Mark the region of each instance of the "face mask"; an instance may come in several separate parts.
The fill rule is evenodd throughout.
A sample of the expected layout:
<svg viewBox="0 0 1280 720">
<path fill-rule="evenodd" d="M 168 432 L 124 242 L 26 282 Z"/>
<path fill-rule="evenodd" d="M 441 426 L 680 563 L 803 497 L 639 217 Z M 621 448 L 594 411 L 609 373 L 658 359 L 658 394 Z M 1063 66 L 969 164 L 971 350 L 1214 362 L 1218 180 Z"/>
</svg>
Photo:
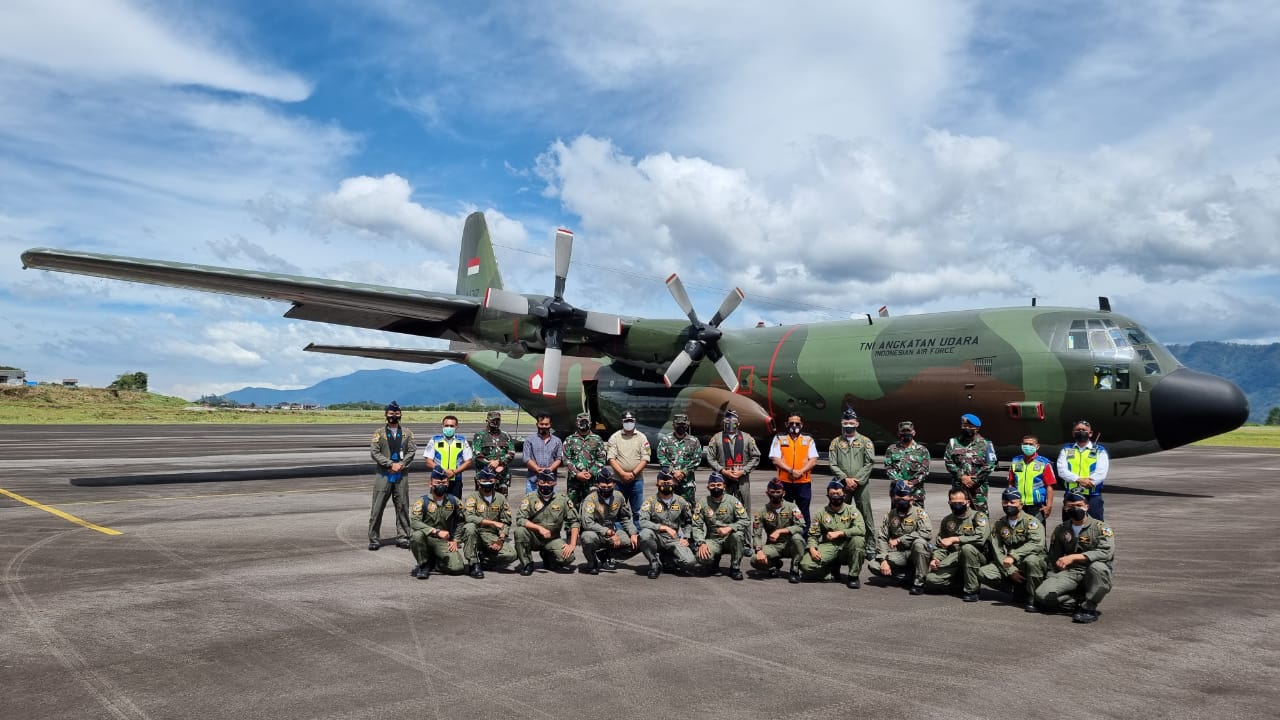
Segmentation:
<svg viewBox="0 0 1280 720">
<path fill-rule="evenodd" d="M 1067 509 L 1068 517 L 1076 521 L 1083 521 L 1087 515 L 1087 508 L 1081 507 L 1072 507 Z"/>
<path fill-rule="evenodd" d="M 849 436 L 856 434 L 857 428 L 851 425 L 842 426 L 842 431 L 844 435 Z"/>
<path fill-rule="evenodd" d="M 500 420 L 492 420 L 488 422 L 488 427 L 491 431 L 496 432 L 500 430 L 500 426 L 501 424 Z"/>
<path fill-rule="evenodd" d="M 967 503 L 950 503 L 949 506 L 953 513 L 953 514 L 960 515 L 964 514 L 967 511 L 968 507 Z"/>
<path fill-rule="evenodd" d="M 708 493 L 711 497 L 715 498 L 719 498 L 723 496 L 725 492 L 725 488 L 720 487 L 718 488 L 708 488 Z"/>
<path fill-rule="evenodd" d="M 1073 437 L 1078 442 L 1087 442 L 1090 438 L 1090 432 L 1082 430 L 1080 431 L 1075 431 Z"/>
<path fill-rule="evenodd" d="M 675 426 L 674 430 L 676 434 L 682 436 L 688 433 L 690 426 L 681 424 Z"/>
<path fill-rule="evenodd" d="M 613 488 L 598 488 L 597 493 L 598 497 L 603 500 L 608 500 L 612 497 L 614 490 Z"/>
<path fill-rule="evenodd" d="M 672 494 L 674 487 L 672 484 L 659 484 L 658 487 L 659 494 L 664 495 L 668 495 Z"/>
<path fill-rule="evenodd" d="M 392 425 L 398 424 L 399 420 L 400 420 L 400 416 L 396 415 L 387 415 L 386 420 L 387 424 Z"/>
<path fill-rule="evenodd" d="M 788 429 L 791 434 L 795 435 L 800 433 L 802 429 L 802 425 L 797 423 L 793 423 L 788 425 Z"/>
<path fill-rule="evenodd" d="M 548 428 L 538 427 L 538 434 L 544 437 L 550 435 L 551 430 L 552 429 Z"/>
<path fill-rule="evenodd" d="M 738 421 L 734 420 L 725 421 L 723 425 L 724 431 L 727 433 L 732 434 L 737 432 L 739 426 Z"/>
<path fill-rule="evenodd" d="M 845 501 L 843 494 L 839 496 L 829 496 L 829 503 L 835 507 L 839 507 L 843 505 Z"/>
<path fill-rule="evenodd" d="M 911 499 L 897 499 L 894 503 L 896 509 L 901 512 L 904 513 L 910 509 L 911 505 Z"/>
<path fill-rule="evenodd" d="M 480 489 L 481 494 L 487 497 L 492 496 L 495 490 L 495 485 L 491 483 L 481 484 Z"/>
<path fill-rule="evenodd" d="M 629 421 L 631 420 L 622 422 L 622 428 L 626 431 L 632 431 L 635 429 L 636 425 L 635 421 Z"/>
<path fill-rule="evenodd" d="M 590 421 L 579 421 L 577 425 L 578 430 L 584 432 L 590 430 Z"/>
<path fill-rule="evenodd" d="M 555 490 L 555 486 L 548 486 L 538 485 L 538 493 L 541 497 L 545 498 L 549 498 L 554 494 Z"/>
<path fill-rule="evenodd" d="M 435 495 L 444 495 L 447 489 L 447 486 L 441 485 L 433 485 L 431 489 Z"/>
<path fill-rule="evenodd" d="M 972 429 L 962 428 L 960 433 L 962 437 L 968 438 L 972 438 L 976 431 Z"/>
<path fill-rule="evenodd" d="M 1038 448 L 1036 446 L 1024 444 L 1020 447 L 1024 456 L 1030 457 L 1034 456 Z"/>
<path fill-rule="evenodd" d="M 1010 517 L 1016 516 L 1020 511 L 1020 507 L 1010 505 L 1012 506 L 1003 506 L 1004 513 Z"/>
<path fill-rule="evenodd" d="M 770 502 L 776 505 L 781 503 L 785 497 L 785 493 L 780 493 L 776 494 L 770 493 L 766 495 L 768 495 Z"/>
<path fill-rule="evenodd" d="M 450 438 L 454 436 L 457 428 L 450 426 L 442 428 L 442 433 L 446 438 Z"/>
<path fill-rule="evenodd" d="M 900 441 L 904 444 L 908 444 L 913 440 L 913 435 L 909 433 L 903 433 L 898 436 Z"/>
</svg>

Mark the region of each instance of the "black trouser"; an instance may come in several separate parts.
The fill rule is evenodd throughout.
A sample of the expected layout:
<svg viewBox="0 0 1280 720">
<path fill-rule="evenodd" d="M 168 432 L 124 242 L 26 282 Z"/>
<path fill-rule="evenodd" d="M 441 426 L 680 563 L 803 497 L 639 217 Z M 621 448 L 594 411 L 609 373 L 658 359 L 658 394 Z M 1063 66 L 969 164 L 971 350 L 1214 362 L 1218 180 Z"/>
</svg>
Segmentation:
<svg viewBox="0 0 1280 720">
<path fill-rule="evenodd" d="M 812 482 L 784 482 L 784 499 L 793 502 L 801 511 L 804 518 L 805 533 L 806 537 L 810 521 L 810 506 L 812 494 Z"/>
</svg>

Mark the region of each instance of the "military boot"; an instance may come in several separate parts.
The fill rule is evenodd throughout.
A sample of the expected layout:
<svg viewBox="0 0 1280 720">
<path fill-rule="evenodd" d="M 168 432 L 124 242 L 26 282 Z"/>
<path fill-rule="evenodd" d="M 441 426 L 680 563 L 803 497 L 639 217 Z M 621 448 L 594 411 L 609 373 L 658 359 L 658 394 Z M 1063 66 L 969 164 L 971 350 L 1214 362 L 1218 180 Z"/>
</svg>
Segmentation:
<svg viewBox="0 0 1280 720">
<path fill-rule="evenodd" d="M 655 560 L 650 562 L 650 566 L 646 576 L 650 579 L 657 579 L 662 573 L 663 568 L 661 563 Z"/>
<path fill-rule="evenodd" d="M 469 572 L 470 577 L 477 579 L 484 579 L 484 573 L 480 563 L 478 561 L 471 564 Z"/>
<path fill-rule="evenodd" d="M 1099 613 L 1090 603 L 1082 603 L 1079 609 L 1072 615 L 1072 623 L 1086 624 L 1096 622 L 1099 618 Z"/>
<path fill-rule="evenodd" d="M 534 571 L 534 567 L 533 563 L 526 563 L 521 567 L 519 572 L 521 576 L 531 576 Z"/>
<path fill-rule="evenodd" d="M 420 580 L 425 580 L 429 578 L 431 570 L 429 563 L 424 562 L 415 567 L 415 568 L 410 574 L 414 577 Z"/>
</svg>

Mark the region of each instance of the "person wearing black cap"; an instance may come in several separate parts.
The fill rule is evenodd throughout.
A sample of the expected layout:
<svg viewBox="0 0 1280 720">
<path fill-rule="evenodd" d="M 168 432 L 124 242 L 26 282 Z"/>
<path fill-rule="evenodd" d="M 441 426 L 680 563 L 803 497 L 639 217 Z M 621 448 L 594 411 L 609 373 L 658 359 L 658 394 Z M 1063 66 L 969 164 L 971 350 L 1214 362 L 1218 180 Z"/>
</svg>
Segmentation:
<svg viewBox="0 0 1280 720">
<path fill-rule="evenodd" d="M 921 595 L 931 559 L 933 532 L 930 519 L 924 508 L 914 504 L 912 490 L 907 483 L 898 480 L 891 488 L 892 508 L 885 518 L 880 531 L 879 546 L 885 554 L 877 568 L 881 576 L 890 577 L 902 572 L 904 585 L 909 582 L 912 595 Z"/>
<path fill-rule="evenodd" d="M 969 494 L 973 507 L 984 514 L 988 514 L 989 477 L 996 467 L 997 458 L 993 444 L 980 434 L 982 423 L 978 416 L 966 412 L 960 419 L 960 434 L 949 439 L 944 452 L 944 463 L 952 478 L 952 487 L 963 489 Z"/>
<path fill-rule="evenodd" d="M 726 494 L 725 480 L 719 473 L 713 472 L 707 478 L 707 497 L 697 504 L 693 517 L 693 542 L 699 564 L 711 568 L 718 564 L 720 556 L 728 552 L 731 558 L 728 576 L 734 580 L 743 580 L 743 575 L 740 566 L 751 522 L 744 506 L 739 500 Z"/>
<path fill-rule="evenodd" d="M 474 465 L 478 472 L 487 466 L 494 472 L 496 492 L 506 496 L 509 492 L 511 467 L 515 457 L 515 443 L 513 438 L 501 429 L 502 417 L 500 411 L 494 410 L 487 413 L 485 431 L 474 434 L 471 441 Z"/>
<path fill-rule="evenodd" d="M 785 558 L 791 559 L 789 579 L 793 584 L 801 581 L 797 564 L 805 551 L 803 515 L 793 502 L 785 501 L 785 489 L 779 480 L 771 479 L 766 489 L 767 504 L 753 516 L 753 534 L 757 538 L 756 551 L 751 560 L 752 567 L 773 577 L 777 576 Z"/>
<path fill-rule="evenodd" d="M 650 579 L 659 578 L 666 562 L 674 563 L 676 569 L 687 572 L 696 562 L 690 546 L 693 530 L 693 506 L 675 493 L 674 477 L 668 468 L 661 468 L 656 477 L 656 493 L 644 500 L 640 508 L 639 541 L 643 554 L 650 564 L 648 575 Z"/>
<path fill-rule="evenodd" d="M 1035 590 L 1035 601 L 1043 610 L 1073 612 L 1073 623 L 1093 623 L 1099 618 L 1098 605 L 1112 588 L 1112 564 L 1114 557 L 1114 533 L 1106 523 L 1088 515 L 1088 499 L 1078 491 L 1072 490 L 1065 493 L 1063 506 L 1068 518 L 1052 532 L 1048 557 L 1054 569 Z"/>
<path fill-rule="evenodd" d="M 392 500 L 397 526 L 396 545 L 402 548 L 409 548 L 409 537 L 411 530 L 409 518 L 408 473 L 417 450 L 413 432 L 400 424 L 402 413 L 397 403 L 393 401 L 384 408 L 386 424 L 375 431 L 371 441 L 371 456 L 376 465 L 375 484 L 368 531 L 369 550 L 376 551 L 381 547 L 381 529 L 383 513 L 388 499 Z"/>
<path fill-rule="evenodd" d="M 701 442 L 690 433 L 690 422 L 687 414 L 679 413 L 674 415 L 672 422 L 673 431 L 671 435 L 661 434 L 656 452 L 658 464 L 669 468 L 676 482 L 676 491 L 690 503 L 695 501 L 696 470 L 702 462 L 703 450 Z"/>
<path fill-rule="evenodd" d="M 478 579 L 484 577 L 484 566 L 491 568 L 505 567 L 516 559 L 514 547 L 506 542 L 511 532 L 512 516 L 507 498 L 497 490 L 498 474 L 491 465 L 482 466 L 476 476 L 477 490 L 468 496 L 463 505 L 463 515 L 465 523 L 460 532 L 466 560 L 469 564 L 469 574 Z"/>
<path fill-rule="evenodd" d="M 751 471 L 757 467 L 761 458 L 761 453 L 753 436 L 741 430 L 738 412 L 728 409 L 724 414 L 722 424 L 722 431 L 712 435 L 705 448 L 704 453 L 707 463 L 713 471 L 720 473 L 725 481 L 727 494 L 738 499 L 750 512 L 751 502 L 749 481 Z"/>
<path fill-rule="evenodd" d="M 443 572 L 453 575 L 463 574 L 464 564 L 457 536 L 458 526 L 462 524 L 461 502 L 447 491 L 451 480 L 443 469 L 438 466 L 431 471 L 430 492 L 416 501 L 411 512 L 411 528 L 410 543 L 416 563 L 411 576 L 424 580 L 429 577 L 431 565 Z"/>
<path fill-rule="evenodd" d="M 904 481 L 912 490 L 913 503 L 924 508 L 926 494 L 925 481 L 928 477 L 931 458 L 928 449 L 922 444 L 915 441 L 916 433 L 913 421 L 908 420 L 899 421 L 897 428 L 898 441 L 888 447 L 882 457 L 887 477 L 892 482 Z"/>
<path fill-rule="evenodd" d="M 1073 423 L 1073 442 L 1063 446 L 1059 453 L 1056 463 L 1057 476 L 1062 482 L 1064 490 L 1073 490 L 1085 497 L 1089 507 L 1088 514 L 1099 521 L 1104 519 L 1103 487 L 1109 471 L 1109 453 L 1105 447 L 1093 441 L 1093 433 L 1090 421 L 1082 419 Z M 1063 520 L 1067 519 L 1064 506 Z"/>
<path fill-rule="evenodd" d="M 534 569 L 530 550 L 539 550 L 545 569 L 573 572 L 573 557 L 579 540 L 580 522 L 577 510 L 565 495 L 556 493 L 557 478 L 552 471 L 540 471 L 536 478 L 536 493 L 525 494 L 514 521 L 513 536 L 522 577 L 532 575 Z M 567 528 L 569 536 L 567 544 L 562 536 Z"/>
<path fill-rule="evenodd" d="M 808 533 L 807 552 L 801 559 L 799 570 L 804 579 L 821 579 L 832 576 L 838 579 L 840 566 L 847 564 L 849 568 L 847 586 L 851 589 L 857 589 L 861 586 L 859 578 L 865 552 L 865 528 L 860 512 L 845 502 L 844 483 L 833 478 L 827 485 L 827 505 L 813 514 Z"/>
<path fill-rule="evenodd" d="M 582 502 L 591 491 L 591 482 L 607 464 L 607 453 L 605 441 L 592 430 L 592 421 L 589 413 L 583 412 L 576 416 L 576 431 L 563 441 L 563 457 L 566 470 L 567 494 L 575 506 L 580 506 Z"/>
<path fill-rule="evenodd" d="M 611 435 L 606 444 L 607 459 L 613 472 L 618 491 L 626 497 L 634 511 L 633 522 L 638 522 L 638 509 L 644 498 L 644 484 L 643 473 L 652 456 L 650 443 L 646 435 L 638 430 L 635 415 L 628 409 L 621 415 L 622 428 Z"/>
<path fill-rule="evenodd" d="M 980 569 L 986 562 L 987 552 L 990 542 L 990 527 L 987 515 L 971 508 L 966 490 L 954 488 L 947 494 L 951 513 L 942 519 L 933 555 L 929 565 L 930 571 L 925 578 L 925 588 L 931 590 L 951 590 L 962 582 L 962 598 L 964 602 L 977 602 L 980 598 Z"/>
<path fill-rule="evenodd" d="M 588 562 L 587 574 L 598 575 L 602 565 L 611 570 L 618 557 L 633 554 L 639 547 L 638 533 L 634 524 L 630 505 L 622 494 L 615 491 L 615 482 L 610 470 L 604 467 L 596 477 L 596 489 L 585 497 L 579 512 L 582 527 L 581 542 L 584 556 Z"/>
<path fill-rule="evenodd" d="M 1003 516 L 993 523 L 991 538 L 994 561 L 983 565 L 980 571 L 980 582 L 991 587 L 1009 590 L 1015 601 L 1021 601 L 1027 613 L 1037 611 L 1033 594 L 1047 573 L 1045 538 L 1045 530 L 1041 521 L 1023 511 L 1022 493 L 1015 486 L 1004 490 L 1002 496 Z"/>
<path fill-rule="evenodd" d="M 844 483 L 847 503 L 856 507 L 862 516 L 866 528 L 865 553 L 878 565 L 883 556 L 876 539 L 874 514 L 872 509 L 871 494 L 868 489 L 871 474 L 875 461 L 875 451 L 873 442 L 858 432 L 859 420 L 854 408 L 845 408 L 841 421 L 841 436 L 831 441 L 829 449 L 829 464 L 834 477 Z"/>
</svg>

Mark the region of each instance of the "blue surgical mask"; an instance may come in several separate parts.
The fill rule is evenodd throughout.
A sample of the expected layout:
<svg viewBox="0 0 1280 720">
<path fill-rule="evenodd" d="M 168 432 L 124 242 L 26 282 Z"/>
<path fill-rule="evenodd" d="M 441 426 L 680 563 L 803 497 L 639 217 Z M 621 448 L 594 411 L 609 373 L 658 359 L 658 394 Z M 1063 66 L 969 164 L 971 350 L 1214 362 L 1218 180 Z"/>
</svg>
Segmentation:
<svg viewBox="0 0 1280 720">
<path fill-rule="evenodd" d="M 1035 455 L 1037 447 L 1033 445 L 1023 444 L 1021 448 L 1023 455 L 1027 457 L 1031 457 Z"/>
<path fill-rule="evenodd" d="M 442 432 L 445 437 L 449 438 L 453 437 L 456 431 L 456 428 L 452 426 L 443 427 Z"/>
</svg>

